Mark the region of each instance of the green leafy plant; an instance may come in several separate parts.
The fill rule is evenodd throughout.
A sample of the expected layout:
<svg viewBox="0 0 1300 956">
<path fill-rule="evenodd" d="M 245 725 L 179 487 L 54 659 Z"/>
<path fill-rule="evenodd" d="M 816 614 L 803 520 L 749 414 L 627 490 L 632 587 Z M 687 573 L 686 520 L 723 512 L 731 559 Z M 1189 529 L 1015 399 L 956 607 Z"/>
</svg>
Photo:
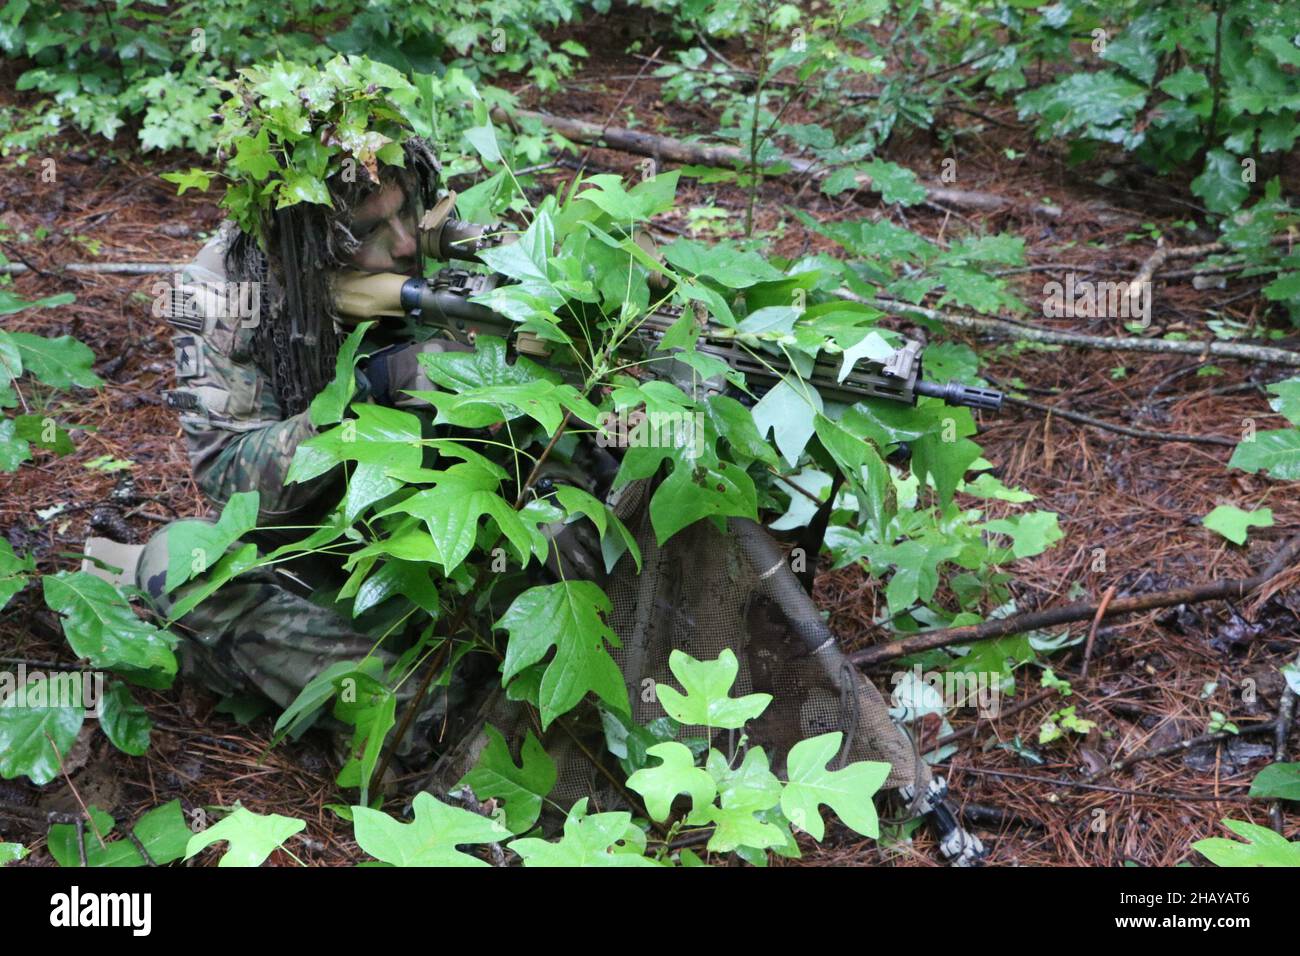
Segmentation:
<svg viewBox="0 0 1300 956">
<path fill-rule="evenodd" d="M 7 540 L 0 539 L 0 610 L 28 584 L 39 580 L 46 605 L 59 616 L 68 645 L 86 670 L 49 675 L 36 673 L 20 688 L 10 680 L 0 686 L 0 777 L 26 776 L 41 785 L 57 776 L 62 758 L 74 742 L 86 716 L 97 717 L 107 738 L 123 752 L 138 756 L 147 750 L 152 722 L 131 694 L 128 684 L 151 688 L 169 687 L 177 671 L 175 636 L 137 616 L 120 588 L 81 570 L 40 575 L 33 555 L 18 555 Z M 0 472 L 14 472 L 41 451 L 61 456 L 75 449 L 67 429 L 58 422 L 57 398 L 61 389 L 98 387 L 102 383 L 91 367 L 95 356 L 88 347 L 68 336 L 49 338 L 25 332 L 0 330 L 0 407 L 6 410 L 0 421 Z M 58 307 L 73 300 L 69 294 L 28 303 L 0 285 L 0 309 L 12 314 L 31 306 Z M 97 694 L 105 670 L 119 676 Z"/>
<path fill-rule="evenodd" d="M 553 49 L 539 30 L 571 20 L 578 6 L 573 0 L 419 0 L 413 3 L 348 1 L 325 9 L 307 0 L 291 0 L 270 10 L 246 0 L 160 6 L 130 0 L 108 5 L 85 1 L 24 0 L 6 5 L 0 16 L 0 47 L 9 57 L 24 58 L 16 87 L 40 97 L 9 120 L 4 149 L 27 150 L 68 125 L 110 141 L 130 125 L 144 150 L 166 150 L 183 147 L 207 154 L 215 144 L 211 115 L 222 99 L 213 81 L 230 81 L 240 68 L 281 57 L 318 67 L 336 54 L 365 55 L 409 77 L 423 76 L 422 84 L 431 91 L 441 80 L 477 82 L 501 71 L 525 73 L 543 90 L 554 89 L 586 50 L 570 39 Z"/>
<path fill-rule="evenodd" d="M 1219 505 L 1203 518 L 1204 526 L 1218 533 L 1228 540 L 1239 545 L 1245 543 L 1249 527 L 1272 527 L 1274 522 L 1271 508 L 1263 508 L 1247 511 L 1231 505 Z"/>
<path fill-rule="evenodd" d="M 1275 430 L 1255 431 L 1252 422 L 1241 442 L 1237 445 L 1229 462 L 1229 466 L 1253 473 L 1263 473 L 1274 479 L 1287 480 L 1300 480 L 1300 377 L 1269 385 L 1269 390 L 1275 397 L 1270 402 L 1273 410 L 1288 420 L 1293 427 Z"/>
<path fill-rule="evenodd" d="M 799 372 L 820 352 L 851 360 L 887 348 L 894 335 L 877 325 L 884 312 L 836 297 L 847 275 L 862 267 L 823 256 L 796 263 L 766 258 L 745 245 L 676 240 L 651 258 L 633 237 L 639 225 L 672 207 L 677 173 L 626 186 L 615 176 L 593 176 L 533 207 L 515 242 L 483 251 L 485 265 L 510 280 L 478 298 L 551 347 L 546 366 L 507 356 L 503 342 L 480 335 L 474 352 L 427 354 L 420 359 L 435 390 L 413 393 L 428 403 L 435 423 L 461 427 L 456 439 L 428 436 L 415 412 L 355 401 L 352 369 L 359 329 L 340 352 L 337 375 L 311 409 L 320 434 L 299 446 L 286 480 L 298 483 L 341 471 L 347 490 L 335 513 L 306 538 L 264 554 L 238 542 L 256 519 L 256 495 L 233 496 L 216 524 L 181 525 L 170 535 L 169 591 L 204 576 L 170 612 L 178 618 L 236 575 L 295 555 L 340 554 L 351 576 L 339 593 L 339 607 L 359 620 L 388 606 L 375 641 L 409 619 L 428 621 L 415 645 L 385 670 L 375 658 L 337 664 L 315 678 L 277 722 L 277 735 L 296 733 L 326 708 L 354 728 L 353 753 L 337 782 L 361 791 L 354 818 L 364 822 L 371 856 L 394 864 L 424 858 L 425 851 L 455 861 L 455 840 L 401 849 L 416 830 L 396 830 L 369 812 L 372 777 L 395 725 L 396 687 L 436 654 L 439 685 L 467 653 L 494 656 L 506 694 L 534 710 L 543 731 L 592 698 L 622 735 L 620 757 L 659 825 L 712 829 L 709 848 L 761 863 L 768 849 L 795 853 L 789 822 L 818 836 L 824 804 L 862 833 L 875 833 L 869 798 L 888 772 L 881 767 L 826 768 L 840 742 L 827 735 L 794 748 L 785 782 L 773 776 L 761 750 L 696 756 L 672 737 L 676 726 L 739 727 L 769 704 L 765 695 L 728 699 L 738 663 L 729 654 L 714 662 L 672 661 L 681 689 L 658 687 L 670 724 L 646 729 L 630 723 L 627 690 L 609 649 L 616 644 L 608 596 L 587 580 L 528 586 L 524 572 L 552 547 L 542 528 L 556 522 L 589 522 L 609 560 L 641 560 L 634 539 L 602 502 L 572 487 L 538 498 L 530 485 L 550 450 L 616 412 L 673 412 L 701 422 L 699 440 L 627 447 L 614 485 L 659 475 L 648 513 L 660 543 L 697 520 L 757 516 L 760 506 L 784 510 L 792 527 L 809 517 L 796 485 L 814 470 L 843 476 L 845 498 L 836 505 L 833 551 L 887 577 L 891 615 L 932 621 L 955 614 L 936 601 L 944 561 L 958 563 L 954 587 L 969 615 L 1006 600 L 1001 564 L 1039 553 L 1061 537 L 1055 515 L 1039 512 L 990 520 L 953 500 L 958 492 L 1010 505 L 1030 498 L 986 474 L 967 482 L 968 470 L 982 468 L 970 412 L 923 399 L 914 411 L 871 400 L 847 407 L 822 401 Z M 629 817 L 569 807 L 564 839 L 547 849 L 529 834 L 546 804 L 556 773 L 537 741 L 526 743 L 518 765 L 497 735 L 463 785 L 504 805 L 500 825 L 522 838 L 509 844 L 530 864 L 571 858 L 623 865 L 648 844 Z M 696 394 L 687 380 L 633 376 L 619 344 L 666 305 L 682 314 L 662 340 L 697 381 L 723 374 L 744 391 L 746 379 L 696 348 L 701 314 L 760 362 L 791 359 L 792 371 L 748 409 L 730 396 Z M 984 262 L 1019 260 L 1020 242 L 1001 238 L 964 240 L 942 250 L 900 229 L 916 256 L 938 264 L 946 289 L 965 296 Z M 497 181 L 484 214 L 507 208 L 518 198 L 517 182 L 484 110 L 468 137 Z M 938 374 L 977 380 L 974 353 L 941 345 L 931 350 Z M 463 626 L 488 588 L 508 602 L 493 625 Z M 699 803 L 670 824 L 673 784 L 684 780 Z M 427 804 L 413 825 L 421 832 L 461 826 Z M 883 460 L 903 440 L 913 448 L 910 476 Z M 472 832 L 488 836 L 487 824 L 452 814 Z M 986 292 L 999 300 L 1008 294 L 994 281 Z M 888 269 L 895 262 L 880 249 L 875 260 Z M 502 576 L 497 554 L 509 556 L 510 571 Z"/>
<path fill-rule="evenodd" d="M 215 842 L 227 842 L 228 848 L 219 861 L 218 867 L 258 867 L 291 837 L 304 829 L 306 825 L 304 821 L 275 814 L 259 816 L 238 805 L 232 812 L 202 832 L 189 837 L 184 850 L 184 859 L 190 859 Z"/>
<path fill-rule="evenodd" d="M 1222 824 L 1247 842 L 1221 838 L 1209 838 L 1194 842 L 1191 847 L 1216 865 L 1222 867 L 1280 866 L 1289 867 L 1300 866 L 1300 842 L 1288 841 L 1282 836 L 1265 827 L 1242 821 L 1224 819 Z"/>
</svg>

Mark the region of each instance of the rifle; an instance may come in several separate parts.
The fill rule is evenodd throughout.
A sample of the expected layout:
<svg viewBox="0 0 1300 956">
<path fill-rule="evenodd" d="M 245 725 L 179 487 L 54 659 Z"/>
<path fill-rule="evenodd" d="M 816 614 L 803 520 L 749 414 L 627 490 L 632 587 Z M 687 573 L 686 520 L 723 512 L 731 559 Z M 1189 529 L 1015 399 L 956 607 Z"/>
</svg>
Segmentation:
<svg viewBox="0 0 1300 956">
<path fill-rule="evenodd" d="M 473 345 L 479 335 L 490 335 L 512 342 L 517 353 L 540 359 L 550 356 L 550 345 L 531 333 L 518 331 L 517 323 L 470 298 L 490 292 L 504 281 L 501 275 L 474 273 L 462 268 L 447 267 L 428 280 L 391 273 L 342 272 L 335 279 L 335 304 L 342 319 L 356 321 L 384 317 L 409 317 L 464 344 Z M 922 343 L 913 340 L 907 340 L 882 361 L 859 359 L 841 381 L 838 356 L 819 352 L 807 381 L 827 400 L 849 404 L 871 397 L 912 405 L 922 396 L 937 398 L 950 405 L 998 411 L 1003 397 L 1000 391 L 953 382 L 939 383 L 922 379 Z M 755 396 L 763 394 L 791 372 L 790 361 L 782 354 L 758 353 L 733 329 L 706 325 L 695 346 L 697 352 L 716 357 L 743 375 Z M 427 253 L 444 261 L 454 257 L 477 262 L 477 252 L 496 241 L 488 237 L 488 228 L 444 217 L 439 223 L 422 223 L 422 244 Z M 681 307 L 664 306 L 645 316 L 624 350 L 650 357 L 668 330 L 682 317 Z"/>
</svg>

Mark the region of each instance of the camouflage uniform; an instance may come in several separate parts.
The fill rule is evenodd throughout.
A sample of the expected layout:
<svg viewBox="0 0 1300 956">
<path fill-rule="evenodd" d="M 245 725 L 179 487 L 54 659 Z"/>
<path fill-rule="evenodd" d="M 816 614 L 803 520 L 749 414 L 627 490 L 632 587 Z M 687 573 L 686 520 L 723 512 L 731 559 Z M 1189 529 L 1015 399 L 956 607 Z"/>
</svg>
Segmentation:
<svg viewBox="0 0 1300 956">
<path fill-rule="evenodd" d="M 337 472 L 288 486 L 283 482 L 298 444 L 318 434 L 307 413 L 283 415 L 268 374 L 253 361 L 254 324 L 236 303 L 238 291 L 228 286 L 223 256 L 232 228 L 227 223 L 181 274 L 171 295 L 170 322 L 178 330 L 174 338 L 177 388 L 167 393 L 167 403 L 178 410 L 195 481 L 214 506 L 221 507 L 235 492 L 259 492 L 259 526 L 317 524 L 342 496 L 342 483 Z M 322 669 L 341 661 L 359 661 L 372 653 L 376 637 L 326 604 L 343 579 L 339 568 L 317 557 L 241 575 L 181 619 L 177 630 L 186 638 L 179 649 L 183 675 L 220 694 L 264 696 L 284 709 Z M 136 579 L 164 613 L 198 581 L 164 595 L 170 524 L 151 539 L 141 557 Z M 429 744 L 421 725 L 434 726 L 447 710 L 448 689 L 436 688 L 404 743 L 403 755 L 418 759 Z M 263 553 L 302 534 L 258 531 L 248 537 Z M 394 661 L 407 635 L 398 633 L 374 654 L 387 666 Z M 418 681 L 407 680 L 399 694 L 399 703 L 413 693 Z M 453 699 L 462 687 L 451 688 Z"/>
</svg>

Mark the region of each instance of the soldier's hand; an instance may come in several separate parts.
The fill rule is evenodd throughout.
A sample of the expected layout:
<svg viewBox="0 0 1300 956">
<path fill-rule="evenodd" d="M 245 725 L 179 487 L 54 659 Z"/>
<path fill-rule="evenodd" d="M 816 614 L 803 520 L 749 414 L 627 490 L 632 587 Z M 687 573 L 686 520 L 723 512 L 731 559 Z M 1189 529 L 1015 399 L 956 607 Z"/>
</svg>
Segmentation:
<svg viewBox="0 0 1300 956">
<path fill-rule="evenodd" d="M 436 354 L 451 351 L 471 351 L 470 347 L 454 341 L 442 339 L 433 339 L 425 342 L 394 346 L 378 351 L 367 358 L 360 366 L 369 386 L 370 397 L 380 404 L 401 408 L 427 406 L 428 402 L 405 393 L 411 391 L 430 391 L 435 385 L 426 375 L 419 361 L 420 354 Z"/>
</svg>

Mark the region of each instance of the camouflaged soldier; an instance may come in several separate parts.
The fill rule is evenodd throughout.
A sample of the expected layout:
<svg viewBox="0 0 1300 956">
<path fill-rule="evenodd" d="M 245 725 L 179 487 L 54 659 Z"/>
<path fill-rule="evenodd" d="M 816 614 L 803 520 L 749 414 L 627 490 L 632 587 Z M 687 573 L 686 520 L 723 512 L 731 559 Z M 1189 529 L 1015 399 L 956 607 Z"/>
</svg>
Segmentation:
<svg viewBox="0 0 1300 956">
<path fill-rule="evenodd" d="M 269 528 L 251 537 L 264 551 L 290 539 L 274 526 L 314 524 L 337 503 L 342 491 L 339 475 L 326 475 L 313 481 L 286 485 L 284 479 L 298 444 L 316 435 L 303 400 L 315 391 L 310 373 L 320 367 L 298 342 L 289 356 L 270 355 L 279 337 L 271 326 L 293 323 L 293 311 L 306 303 L 290 301 L 283 276 L 286 269 L 301 268 L 292 251 L 273 246 L 263 271 L 255 262 L 253 276 L 235 257 L 250 255 L 245 237 L 227 221 L 182 274 L 172 294 L 170 322 L 175 328 L 176 387 L 165 398 L 178 411 L 195 481 L 214 507 L 219 508 L 236 492 L 259 492 L 259 527 Z M 339 586 L 338 569 L 320 560 L 262 569 L 227 582 L 218 597 L 201 604 L 180 621 L 182 673 L 222 695 L 258 695 L 286 708 L 312 677 L 333 663 L 365 659 L 376 642 L 362 627 L 312 598 Z M 396 178 L 355 206 L 349 227 L 358 244 L 346 263 L 359 268 L 372 261 L 385 268 L 414 266 L 412 232 L 420 201 L 409 201 Z M 168 528 L 149 541 L 137 572 L 138 582 L 165 612 L 198 581 L 169 596 L 162 590 L 168 561 Z M 434 722 L 446 704 L 440 695 L 422 722 Z M 378 654 L 387 661 L 400 647 L 400 636 Z M 415 385 L 398 375 L 389 379 L 392 387 Z M 417 751 L 428 735 L 410 734 Z M 307 371 L 290 367 L 298 357 L 306 359 Z"/>
<path fill-rule="evenodd" d="M 263 553 L 297 538 L 337 507 L 344 490 L 342 467 L 309 482 L 284 483 L 297 447 L 318 433 L 309 418 L 309 403 L 335 376 L 340 337 L 330 282 L 336 269 L 422 274 L 424 265 L 418 237 L 421 218 L 438 200 L 440 168 L 428 143 L 414 135 L 381 89 L 370 79 L 328 96 L 315 86 L 356 68 L 351 61 L 335 61 L 325 73 L 307 72 L 302 79 L 312 96 L 298 100 L 316 140 L 337 146 L 350 135 L 346 158 L 324 178 L 328 194 L 286 205 L 266 189 L 261 203 L 240 207 L 239 223 L 226 221 L 164 296 L 174 333 L 176 387 L 165 395 L 178 412 L 195 481 L 216 511 L 238 491 L 259 493 L 258 530 L 247 537 Z M 389 620 L 402 615 L 378 608 L 353 620 L 330 606 L 345 577 L 340 559 L 316 555 L 240 574 L 178 621 L 182 673 L 223 695 L 252 695 L 286 708 L 318 673 L 335 663 L 377 658 L 387 666 L 415 637 Z M 404 342 L 376 327 L 361 345 L 357 400 L 409 407 L 415 403 L 403 390 L 432 388 L 417 362 L 419 353 L 464 347 L 452 342 Z M 203 577 L 169 594 L 164 589 L 173 526 L 166 527 L 146 544 L 136 568 L 137 581 L 164 614 L 203 583 Z M 476 681 L 473 658 L 460 667 L 451 688 L 436 688 L 403 740 L 401 753 L 418 759 L 434 745 L 427 728 L 440 718 Z M 578 576 L 593 566 L 579 528 L 562 530 L 566 572 Z M 238 94 L 226 103 L 227 127 L 241 134 L 262 97 Z M 267 176 L 236 171 L 223 204 L 234 212 L 231 199 Z M 363 126 L 345 134 L 342 127 L 358 122 L 357 103 L 369 103 Z M 418 681 L 406 681 L 397 696 L 402 707 Z M 566 465 L 556 460 L 551 475 L 559 477 Z M 253 120 L 271 122 L 265 111 Z"/>
<path fill-rule="evenodd" d="M 196 482 L 216 508 L 237 492 L 259 492 L 259 530 L 249 537 L 262 553 L 295 538 L 335 509 L 344 491 L 340 468 L 313 481 L 284 485 L 296 448 L 317 434 L 308 414 L 309 403 L 335 375 L 339 340 L 329 279 L 335 269 L 424 275 L 419 225 L 436 200 L 439 170 L 426 143 L 391 125 L 394 112 L 384 112 L 393 136 L 378 136 L 386 148 L 401 145 L 401 163 L 372 161 L 363 177 L 329 176 L 327 198 L 260 210 L 257 219 L 223 227 L 182 274 L 172 302 L 177 382 L 167 401 L 178 409 Z M 673 681 L 667 661 L 675 648 L 705 660 L 731 650 L 740 662 L 734 693 L 773 694 L 772 708 L 746 730 L 750 744 L 769 748 L 777 773 L 795 741 L 834 729 L 843 733 L 839 761 L 880 760 L 892 766 L 887 785 L 901 789 L 916 810 L 941 806 L 943 796 L 910 743 L 893 725 L 881 695 L 854 670 L 774 541 L 752 520 L 699 521 L 661 545 L 648 517 L 654 477 L 627 484 L 607 502 L 636 538 L 644 565 L 621 559 L 607 575 L 587 521 L 554 526 L 547 574 L 598 580 L 611 600 L 610 626 L 621 642 L 612 653 L 633 701 L 633 722 L 645 726 L 663 715 L 647 686 Z M 180 620 L 182 673 L 224 695 L 253 694 L 286 708 L 325 667 L 371 657 L 390 664 L 414 636 L 377 618 L 384 604 L 351 620 L 330 606 L 343 579 L 340 563 L 316 555 L 238 575 Z M 439 753 L 426 782 L 435 793 L 449 794 L 476 760 L 494 727 L 516 752 L 530 729 L 527 710 L 501 691 L 495 661 L 487 654 L 466 655 L 449 685 L 418 706 L 398 753 L 413 763 Z M 559 769 L 552 798 L 563 806 L 588 795 L 600 806 L 618 805 L 604 762 L 624 744 L 594 707 L 583 707 L 553 726 L 542 742 Z M 378 324 L 363 342 L 357 400 L 411 407 L 406 391 L 431 389 L 416 360 L 422 351 L 464 348 L 454 343 L 389 341 Z M 617 463 L 593 442 L 577 442 L 575 454 L 590 457 L 567 464 L 551 454 L 548 474 L 533 487 L 567 480 L 602 498 Z M 147 544 L 138 568 L 137 581 L 166 612 L 203 580 L 166 594 L 169 526 Z M 967 860 L 979 846 L 953 824 L 946 827 L 946 853 Z M 680 727 L 681 736 L 709 734 L 709 727 Z M 399 706 L 410 706 L 409 680 L 398 693 Z M 318 131 L 322 141 L 334 135 L 328 123 Z"/>
</svg>

